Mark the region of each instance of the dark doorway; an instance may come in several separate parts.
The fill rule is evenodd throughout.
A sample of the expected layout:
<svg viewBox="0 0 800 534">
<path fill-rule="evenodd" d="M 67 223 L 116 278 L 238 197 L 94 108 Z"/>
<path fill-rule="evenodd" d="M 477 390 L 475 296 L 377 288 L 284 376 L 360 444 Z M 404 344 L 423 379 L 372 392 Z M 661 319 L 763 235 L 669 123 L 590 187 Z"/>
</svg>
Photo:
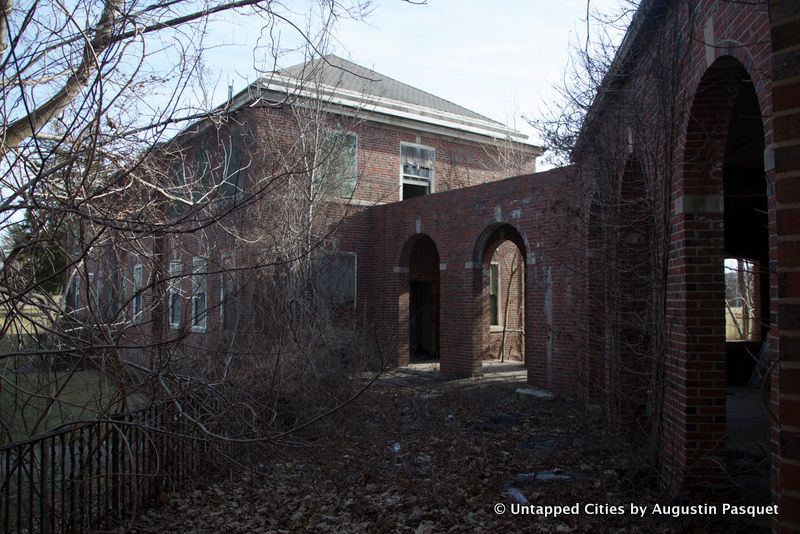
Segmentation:
<svg viewBox="0 0 800 534">
<path fill-rule="evenodd" d="M 411 358 L 415 360 L 425 360 L 438 358 L 438 328 L 439 306 L 438 283 L 425 281 L 411 281 L 410 286 L 410 336 Z"/>
<path fill-rule="evenodd" d="M 435 244 L 430 237 L 421 235 L 414 245 L 410 255 L 409 278 L 409 336 L 410 358 L 415 361 L 435 359 L 439 359 L 439 255 Z"/>
</svg>

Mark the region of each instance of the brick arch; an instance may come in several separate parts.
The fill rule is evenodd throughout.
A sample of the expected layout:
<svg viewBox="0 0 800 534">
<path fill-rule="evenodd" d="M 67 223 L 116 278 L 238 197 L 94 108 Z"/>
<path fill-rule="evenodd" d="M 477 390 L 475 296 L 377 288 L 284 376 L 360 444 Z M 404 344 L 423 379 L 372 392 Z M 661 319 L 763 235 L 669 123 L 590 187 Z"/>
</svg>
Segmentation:
<svg viewBox="0 0 800 534">
<path fill-rule="evenodd" d="M 616 367 L 611 381 L 614 385 L 614 404 L 615 426 L 635 442 L 642 440 L 658 425 L 657 421 L 661 416 L 659 408 L 654 410 L 650 399 L 652 384 L 644 378 L 651 376 L 654 368 L 652 342 L 652 334 L 646 326 L 652 313 L 652 296 L 651 273 L 656 261 L 653 257 L 655 241 L 654 200 L 648 193 L 645 170 L 637 154 L 633 152 L 626 159 L 619 181 L 617 213 L 617 230 L 614 272 L 616 295 L 614 300 L 616 327 Z"/>
<path fill-rule="evenodd" d="M 686 486 L 698 494 L 705 492 L 719 496 L 724 486 L 724 475 L 719 466 L 725 466 L 726 434 L 726 368 L 724 307 L 725 291 L 723 265 L 725 254 L 724 224 L 725 220 L 724 175 L 728 137 L 738 100 L 744 91 L 756 91 L 751 78 L 742 62 L 731 55 L 724 55 L 715 60 L 702 76 L 693 96 L 685 130 L 684 152 L 679 175 L 673 186 L 673 218 L 667 292 L 667 331 L 669 343 L 666 367 L 664 446 L 667 452 L 664 464 L 666 483 L 676 489 Z"/>
<path fill-rule="evenodd" d="M 473 261 L 477 264 L 482 264 L 487 261 L 486 256 L 490 258 L 498 246 L 505 241 L 511 241 L 518 247 L 524 259 L 529 247 L 526 239 L 520 231 L 512 224 L 505 222 L 495 222 L 487 226 L 482 230 L 477 239 L 473 251 Z"/>
<path fill-rule="evenodd" d="M 585 216 L 585 237 L 586 241 L 585 256 L 583 260 L 584 304 L 583 319 L 584 323 L 583 356 L 581 360 L 579 394 L 586 403 L 601 403 L 608 411 L 607 384 L 607 377 L 609 370 L 608 361 L 602 357 L 607 354 L 607 342 L 608 327 L 606 319 L 607 301 L 607 284 L 604 279 L 605 249 L 606 241 L 603 234 L 608 227 L 604 224 L 600 199 L 600 193 L 596 192 L 592 197 Z"/>
<path fill-rule="evenodd" d="M 476 240 L 473 250 L 473 256 L 474 264 L 481 267 L 475 270 L 473 290 L 480 314 L 479 321 L 477 321 L 476 344 L 478 355 L 487 358 L 493 358 L 491 347 L 491 339 L 489 317 L 489 265 L 495 253 L 501 245 L 507 242 L 513 243 L 518 250 L 521 266 L 522 290 L 515 305 L 522 305 L 524 330 L 527 334 L 527 294 L 525 281 L 527 277 L 526 268 L 526 261 L 528 246 L 526 238 L 514 225 L 506 222 L 494 222 L 483 229 Z M 523 334 L 521 342 L 525 348 L 522 355 L 527 361 L 527 341 Z"/>
<path fill-rule="evenodd" d="M 427 233 L 418 232 L 413 234 L 407 238 L 400 249 L 397 261 L 397 265 L 408 267 L 411 259 L 411 255 L 416 244 L 422 239 L 430 239 L 434 244 L 438 252 L 439 248 L 436 244 L 436 240 L 432 236 Z"/>
</svg>

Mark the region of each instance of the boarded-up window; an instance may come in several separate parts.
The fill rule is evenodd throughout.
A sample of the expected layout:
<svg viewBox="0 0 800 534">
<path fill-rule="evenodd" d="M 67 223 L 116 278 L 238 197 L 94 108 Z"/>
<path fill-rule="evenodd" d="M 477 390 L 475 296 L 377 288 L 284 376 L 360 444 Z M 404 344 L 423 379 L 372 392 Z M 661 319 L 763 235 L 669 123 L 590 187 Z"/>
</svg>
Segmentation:
<svg viewBox="0 0 800 534">
<path fill-rule="evenodd" d="M 347 252 L 342 252 L 318 258 L 315 261 L 317 278 L 316 279 L 318 290 L 323 297 L 336 304 L 354 304 L 356 292 L 357 258 L 355 253 Z"/>
<path fill-rule="evenodd" d="M 333 132 L 328 135 L 319 155 L 322 161 L 320 170 L 322 178 L 333 193 L 341 197 L 350 198 L 354 194 L 357 182 L 358 173 L 357 162 L 357 135 L 350 132 Z"/>
</svg>

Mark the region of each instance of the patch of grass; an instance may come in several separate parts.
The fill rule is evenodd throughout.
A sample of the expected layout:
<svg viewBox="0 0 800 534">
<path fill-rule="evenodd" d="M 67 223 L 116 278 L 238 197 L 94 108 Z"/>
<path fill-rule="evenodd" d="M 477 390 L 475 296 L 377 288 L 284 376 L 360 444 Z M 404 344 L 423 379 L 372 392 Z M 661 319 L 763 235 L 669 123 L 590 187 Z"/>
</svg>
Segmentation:
<svg viewBox="0 0 800 534">
<path fill-rule="evenodd" d="M 95 370 L 43 372 L 34 370 L 29 372 L 6 371 L 0 375 L 0 427 L 3 431 L 0 437 L 0 442 L 17 440 L 44 432 L 66 422 L 93 418 L 107 409 L 115 400 L 116 388 Z M 37 425 L 44 413 L 44 419 Z"/>
<path fill-rule="evenodd" d="M 18 350 L 22 347 L 28 347 L 34 344 L 37 340 L 52 323 L 50 318 L 41 307 L 33 305 L 25 305 L 13 310 L 8 306 L 0 307 L 0 326 L 5 333 L 0 339 L 0 355 Z"/>
</svg>

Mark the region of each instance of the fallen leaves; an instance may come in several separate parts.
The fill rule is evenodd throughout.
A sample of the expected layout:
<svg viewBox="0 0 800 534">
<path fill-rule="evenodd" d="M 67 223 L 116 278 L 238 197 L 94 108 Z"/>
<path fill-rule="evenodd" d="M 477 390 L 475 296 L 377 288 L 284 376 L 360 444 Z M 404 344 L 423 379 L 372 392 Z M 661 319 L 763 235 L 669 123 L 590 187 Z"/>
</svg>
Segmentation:
<svg viewBox="0 0 800 534">
<path fill-rule="evenodd" d="M 411 533 L 496 531 L 545 532 L 590 532 L 621 529 L 627 532 L 655 532 L 658 527 L 627 516 L 566 516 L 549 519 L 533 515 L 495 514 L 495 503 L 527 502 L 548 505 L 588 502 L 608 503 L 611 494 L 624 495 L 617 469 L 626 462 L 600 425 L 577 406 L 563 400 L 534 402 L 515 399 L 513 383 L 465 390 L 405 387 L 378 382 L 344 413 L 313 428 L 315 446 L 254 452 L 252 458 L 236 458 L 241 463 L 254 466 L 252 472 L 234 471 L 213 483 L 158 501 L 134 521 L 132 532 L 286 533 L 291 532 L 407 532 Z"/>
</svg>

